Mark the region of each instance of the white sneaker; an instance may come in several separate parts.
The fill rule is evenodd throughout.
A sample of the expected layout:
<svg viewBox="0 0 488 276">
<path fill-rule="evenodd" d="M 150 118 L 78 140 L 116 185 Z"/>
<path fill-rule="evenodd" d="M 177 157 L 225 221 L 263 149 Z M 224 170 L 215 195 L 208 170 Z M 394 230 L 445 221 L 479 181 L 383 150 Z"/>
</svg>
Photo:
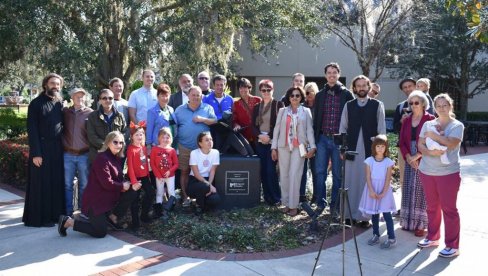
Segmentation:
<svg viewBox="0 0 488 276">
<path fill-rule="evenodd" d="M 447 247 L 445 248 L 439 252 L 439 256 L 441 257 L 448 258 L 454 257 L 459 255 L 459 250 L 454 248 L 449 248 Z"/>
<path fill-rule="evenodd" d="M 418 247 L 423 248 L 431 247 L 440 245 L 438 240 L 436 240 L 423 239 L 417 243 Z"/>
<path fill-rule="evenodd" d="M 187 198 L 183 201 L 182 206 L 185 207 L 189 207 L 191 204 L 191 199 L 189 198 Z"/>
</svg>

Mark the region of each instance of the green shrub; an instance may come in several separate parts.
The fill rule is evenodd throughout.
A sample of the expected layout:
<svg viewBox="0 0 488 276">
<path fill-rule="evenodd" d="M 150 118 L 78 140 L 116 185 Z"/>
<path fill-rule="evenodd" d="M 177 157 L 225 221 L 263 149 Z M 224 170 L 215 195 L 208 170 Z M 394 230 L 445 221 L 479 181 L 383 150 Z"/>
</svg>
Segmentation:
<svg viewBox="0 0 488 276">
<path fill-rule="evenodd" d="M 18 137 L 23 134 L 27 133 L 27 126 L 26 121 L 27 119 L 25 114 L 18 114 L 11 108 L 2 108 L 0 111 L 0 139 L 8 139 Z"/>
<path fill-rule="evenodd" d="M 27 138 L 28 137 L 24 136 L 16 140 L 0 140 L 0 177 L 3 182 L 10 184 L 20 189 L 24 190 L 27 183 L 27 177 L 28 169 L 27 171 L 29 152 L 29 148 L 26 142 Z"/>
</svg>

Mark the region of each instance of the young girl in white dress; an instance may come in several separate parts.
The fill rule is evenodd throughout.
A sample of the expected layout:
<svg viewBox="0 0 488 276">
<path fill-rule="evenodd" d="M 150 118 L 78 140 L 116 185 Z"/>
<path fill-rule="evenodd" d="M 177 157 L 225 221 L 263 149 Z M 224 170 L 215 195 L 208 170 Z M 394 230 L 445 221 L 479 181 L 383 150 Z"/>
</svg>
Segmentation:
<svg viewBox="0 0 488 276">
<path fill-rule="evenodd" d="M 395 163 L 389 157 L 388 141 L 386 135 L 378 135 L 373 139 L 372 148 L 372 156 L 365 159 L 366 180 L 366 184 L 360 201 L 359 210 L 366 216 L 372 215 L 373 235 L 368 241 L 369 246 L 379 243 L 379 219 L 380 213 L 383 213 L 383 217 L 386 223 L 388 238 L 381 244 L 381 248 L 389 248 L 396 244 L 393 222 L 391 212 L 396 212 L 396 208 L 391 185 L 392 169 Z"/>
</svg>

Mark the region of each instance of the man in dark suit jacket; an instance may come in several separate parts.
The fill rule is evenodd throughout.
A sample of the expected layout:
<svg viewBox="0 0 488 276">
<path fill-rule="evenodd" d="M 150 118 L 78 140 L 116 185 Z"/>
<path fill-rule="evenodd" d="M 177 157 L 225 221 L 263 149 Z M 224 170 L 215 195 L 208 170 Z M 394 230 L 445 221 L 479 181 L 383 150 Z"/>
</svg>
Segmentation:
<svg viewBox="0 0 488 276">
<path fill-rule="evenodd" d="M 179 79 L 179 85 L 180 89 L 181 90 L 176 93 L 171 95 L 170 98 L 168 105 L 172 107 L 175 111 L 177 107 L 178 107 L 184 104 L 188 103 L 188 96 L 187 96 L 189 89 L 193 84 L 193 78 L 188 74 L 182 74 Z"/>
</svg>

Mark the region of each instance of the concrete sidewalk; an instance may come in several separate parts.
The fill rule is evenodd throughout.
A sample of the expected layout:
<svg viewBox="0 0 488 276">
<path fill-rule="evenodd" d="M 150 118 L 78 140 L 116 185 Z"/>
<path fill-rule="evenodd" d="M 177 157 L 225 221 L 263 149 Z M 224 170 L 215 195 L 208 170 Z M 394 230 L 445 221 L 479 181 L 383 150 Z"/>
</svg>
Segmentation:
<svg viewBox="0 0 488 276">
<path fill-rule="evenodd" d="M 0 188 L 0 275 L 85 275 L 90 274 L 117 275 L 129 274 L 138 275 L 278 275 L 311 275 L 317 252 L 285 258 L 250 261 L 220 261 L 181 257 L 171 259 L 161 255 L 161 253 L 119 240 L 111 236 L 101 239 L 97 239 L 69 230 L 67 239 L 59 237 L 55 228 L 32 228 L 24 227 L 21 221 L 23 203 L 17 203 L 21 198 Z M 461 255 L 452 259 L 437 258 L 437 252 L 445 246 L 442 242 L 438 248 L 420 250 L 415 246 L 419 239 L 409 232 L 401 231 L 396 220 L 397 245 L 389 250 L 383 250 L 376 246 L 368 246 L 366 242 L 372 234 L 371 229 L 358 236 L 357 239 L 364 275 L 488 275 L 483 265 L 486 260 L 484 249 L 488 247 L 488 222 L 485 218 L 482 211 L 488 196 L 488 176 L 485 172 L 488 165 L 488 153 L 462 157 L 462 173 L 463 181 L 459 195 L 458 206 L 461 217 Z M 342 275 L 342 244 L 322 251 L 316 271 L 316 275 Z M 359 275 L 359 271 L 353 239 L 345 243 L 345 275 Z M 382 225 L 383 240 L 386 234 L 386 226 Z"/>
</svg>

